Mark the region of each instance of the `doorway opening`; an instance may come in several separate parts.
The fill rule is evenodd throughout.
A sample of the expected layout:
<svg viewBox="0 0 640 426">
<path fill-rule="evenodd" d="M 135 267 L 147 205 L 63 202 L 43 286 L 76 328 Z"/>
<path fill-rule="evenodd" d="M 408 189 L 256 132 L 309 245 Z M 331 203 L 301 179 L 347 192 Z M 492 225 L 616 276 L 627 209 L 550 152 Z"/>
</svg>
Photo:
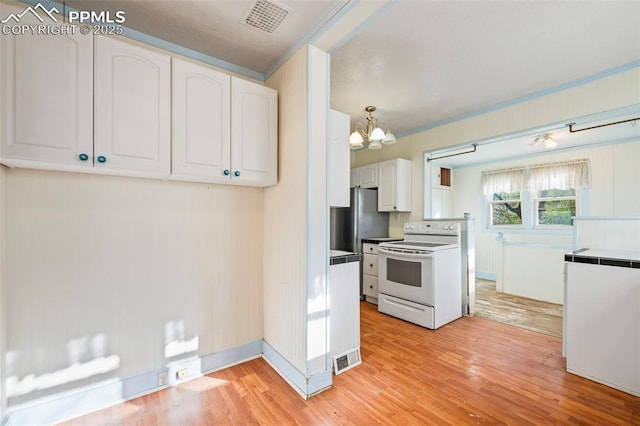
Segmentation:
<svg viewBox="0 0 640 426">
<path fill-rule="evenodd" d="M 556 337 L 562 337 L 563 307 L 562 305 L 496 292 L 496 282 L 476 278 L 475 297 L 475 315 L 488 319 Z"/>
</svg>

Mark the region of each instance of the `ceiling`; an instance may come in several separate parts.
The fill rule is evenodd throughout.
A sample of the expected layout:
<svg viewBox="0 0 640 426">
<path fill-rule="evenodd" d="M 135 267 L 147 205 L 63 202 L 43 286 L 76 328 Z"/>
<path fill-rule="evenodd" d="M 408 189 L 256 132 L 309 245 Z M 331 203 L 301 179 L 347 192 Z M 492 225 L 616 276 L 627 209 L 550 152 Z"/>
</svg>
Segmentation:
<svg viewBox="0 0 640 426">
<path fill-rule="evenodd" d="M 379 0 L 373 1 L 325 0 L 279 0 L 279 4 L 288 11 L 280 26 L 270 34 L 248 27 L 243 21 L 248 11 L 256 4 L 256 0 L 67 0 L 66 6 L 83 10 L 110 11 L 125 10 L 127 27 L 217 59 L 237 72 L 259 78 L 270 75 L 297 48 L 320 34 L 335 32 L 339 22 L 346 21 L 350 10 L 373 5 L 379 9 L 328 49 L 331 54 L 331 107 L 350 115 L 353 123 L 364 120 L 366 105 L 376 105 L 375 115 L 384 129 L 390 128 L 396 135 L 400 136 L 472 115 L 623 69 L 640 66 L 640 0 L 550 1 Z"/>
</svg>

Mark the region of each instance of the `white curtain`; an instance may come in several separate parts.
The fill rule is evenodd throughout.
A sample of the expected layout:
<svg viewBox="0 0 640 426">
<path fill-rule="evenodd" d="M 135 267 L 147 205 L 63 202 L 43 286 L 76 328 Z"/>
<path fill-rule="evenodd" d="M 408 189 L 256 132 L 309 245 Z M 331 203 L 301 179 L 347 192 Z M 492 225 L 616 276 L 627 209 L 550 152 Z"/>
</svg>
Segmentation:
<svg viewBox="0 0 640 426">
<path fill-rule="evenodd" d="M 520 192 L 525 189 L 525 167 L 518 167 L 516 168 L 505 169 L 490 171 L 484 171 L 481 175 L 483 193 L 490 197 L 495 193 L 505 192 L 508 193 Z"/>
<path fill-rule="evenodd" d="M 575 189 L 588 188 L 590 185 L 590 169 L 588 160 L 584 159 L 575 161 L 552 163 L 529 166 L 529 186 L 532 193 L 536 194 L 539 190 L 556 189 Z"/>
</svg>

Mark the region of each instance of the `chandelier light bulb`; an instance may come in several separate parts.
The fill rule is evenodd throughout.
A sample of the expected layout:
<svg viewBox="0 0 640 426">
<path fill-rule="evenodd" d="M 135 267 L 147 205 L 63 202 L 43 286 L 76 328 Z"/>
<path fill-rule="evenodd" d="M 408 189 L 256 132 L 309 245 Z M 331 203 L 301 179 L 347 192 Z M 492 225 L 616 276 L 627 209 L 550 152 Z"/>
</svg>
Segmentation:
<svg viewBox="0 0 640 426">
<path fill-rule="evenodd" d="M 364 109 L 368 114 L 367 118 L 366 127 L 359 123 L 355 124 L 353 132 L 350 136 L 350 144 L 352 151 L 366 147 L 370 149 L 381 149 L 383 144 L 392 144 L 396 143 L 396 137 L 388 130 L 386 134 L 379 125 L 377 119 L 371 115 L 376 110 L 376 106 L 368 106 Z"/>
</svg>

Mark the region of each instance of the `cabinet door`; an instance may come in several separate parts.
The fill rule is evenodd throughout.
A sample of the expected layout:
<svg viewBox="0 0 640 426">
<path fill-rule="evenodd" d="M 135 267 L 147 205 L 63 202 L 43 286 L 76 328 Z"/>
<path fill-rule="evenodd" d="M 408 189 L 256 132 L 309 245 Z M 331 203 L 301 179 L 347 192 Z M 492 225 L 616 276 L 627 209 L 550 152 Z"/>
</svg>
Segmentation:
<svg viewBox="0 0 640 426">
<path fill-rule="evenodd" d="M 411 161 L 404 159 L 395 159 L 379 163 L 378 211 L 411 211 Z"/>
<path fill-rule="evenodd" d="M 366 252 L 363 256 L 363 273 L 369 275 L 378 276 L 378 255 L 366 254 Z"/>
<path fill-rule="evenodd" d="M 363 274 L 363 294 L 371 298 L 378 298 L 378 277 L 370 275 Z"/>
<path fill-rule="evenodd" d="M 371 165 L 365 166 L 358 168 L 359 172 L 359 183 L 360 187 L 365 188 L 375 188 L 379 186 L 379 182 L 378 167 L 376 163 Z"/>
<path fill-rule="evenodd" d="M 396 162 L 392 160 L 379 163 L 379 180 L 378 203 L 378 211 L 397 211 L 396 200 L 396 190 L 397 186 L 396 177 Z"/>
<path fill-rule="evenodd" d="M 277 119 L 277 92 L 270 88 L 237 78 L 232 77 L 231 82 L 232 87 L 231 104 L 231 183 L 241 185 L 264 186 L 275 185 L 277 181 Z"/>
<path fill-rule="evenodd" d="M 358 179 L 359 177 L 359 172 L 358 168 L 352 168 L 354 169 L 350 169 L 350 187 L 358 187 L 359 185 Z"/>
<path fill-rule="evenodd" d="M 329 205 L 333 207 L 349 207 L 350 203 L 349 179 L 350 165 L 350 156 L 349 133 L 350 119 L 348 115 L 331 109 L 329 113 L 328 140 L 328 159 Z"/>
<path fill-rule="evenodd" d="M 190 62 L 174 58 L 172 63 L 173 119 L 172 163 L 171 178 L 184 180 L 228 183 L 230 178 L 230 76 Z"/>
<path fill-rule="evenodd" d="M 93 70 L 93 41 L 91 35 L 78 35 L 0 35 L 0 80 L 2 85 L 1 114 L 0 156 L 5 163 L 18 166 L 50 168 L 79 168 L 91 167 L 93 139 Z M 25 10 L 2 5 L 3 13 L 19 13 Z M 83 161 L 78 158 L 81 153 L 85 153 L 87 160 Z"/>
<path fill-rule="evenodd" d="M 96 168 L 127 171 L 127 174 L 136 174 L 157 177 L 165 177 L 169 175 L 170 167 L 170 56 L 130 44 L 124 41 L 103 37 L 95 37 L 95 85 L 94 100 L 95 116 L 94 151 Z"/>
</svg>

